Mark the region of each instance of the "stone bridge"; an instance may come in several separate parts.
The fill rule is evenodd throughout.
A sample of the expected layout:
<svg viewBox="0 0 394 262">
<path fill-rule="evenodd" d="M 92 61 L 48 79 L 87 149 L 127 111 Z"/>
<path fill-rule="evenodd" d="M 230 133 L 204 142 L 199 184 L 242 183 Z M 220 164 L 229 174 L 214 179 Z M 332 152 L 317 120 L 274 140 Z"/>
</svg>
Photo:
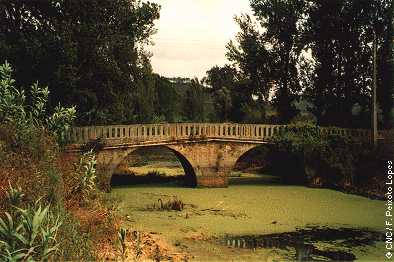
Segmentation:
<svg viewBox="0 0 394 262">
<path fill-rule="evenodd" d="M 102 126 L 78 127 L 73 128 L 70 133 L 70 139 L 74 144 L 70 145 L 68 151 L 77 153 L 81 151 L 86 143 L 94 143 L 94 141 L 101 141 L 102 145 L 97 153 L 97 171 L 101 188 L 108 190 L 110 186 L 111 177 L 118 166 L 126 157 L 139 148 L 146 147 L 165 147 L 172 151 L 184 168 L 187 184 L 191 186 L 214 187 L 226 187 L 228 183 L 228 176 L 238 159 L 247 152 L 258 146 L 269 143 L 269 138 L 287 127 L 283 125 L 241 124 L 186 123 L 188 124 L 166 124 L 132 125 Z M 335 133 L 346 136 L 353 136 L 363 139 L 370 139 L 370 130 L 365 130 L 330 128 L 320 128 L 321 132 L 325 134 Z"/>
</svg>

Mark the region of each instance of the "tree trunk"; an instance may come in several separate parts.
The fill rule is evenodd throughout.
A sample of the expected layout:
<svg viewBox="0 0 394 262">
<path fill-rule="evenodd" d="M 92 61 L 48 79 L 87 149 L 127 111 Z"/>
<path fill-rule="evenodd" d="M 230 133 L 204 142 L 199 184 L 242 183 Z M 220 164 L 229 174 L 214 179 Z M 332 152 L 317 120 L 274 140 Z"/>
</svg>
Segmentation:
<svg viewBox="0 0 394 262">
<path fill-rule="evenodd" d="M 392 10 L 392 14 L 391 19 L 392 17 L 391 27 L 392 39 L 390 47 L 390 52 L 391 64 L 393 68 L 394 66 L 394 0 L 392 0 L 391 5 Z M 392 105 L 389 123 L 390 128 L 394 128 L 394 104 L 392 101 L 391 105 Z M 394 69 L 392 73 L 393 74 L 391 86 L 392 90 L 391 94 L 394 95 Z M 394 100 L 394 96 L 392 99 Z"/>
<path fill-rule="evenodd" d="M 371 126 L 372 130 L 371 135 L 372 133 L 372 141 L 375 147 L 377 144 L 377 108 L 376 99 L 377 79 L 377 43 L 376 34 L 374 30 L 373 50 L 373 73 L 372 102 L 371 109 L 372 117 L 372 121 Z"/>
</svg>

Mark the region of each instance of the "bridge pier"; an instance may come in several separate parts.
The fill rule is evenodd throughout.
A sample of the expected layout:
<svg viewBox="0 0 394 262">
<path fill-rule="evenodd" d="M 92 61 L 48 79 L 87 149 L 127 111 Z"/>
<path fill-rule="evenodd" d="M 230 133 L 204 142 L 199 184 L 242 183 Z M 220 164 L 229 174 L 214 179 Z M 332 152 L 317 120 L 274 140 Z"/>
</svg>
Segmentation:
<svg viewBox="0 0 394 262">
<path fill-rule="evenodd" d="M 250 144 L 233 142 L 205 141 L 194 143 L 169 145 L 167 147 L 178 153 L 175 154 L 181 155 L 189 162 L 196 179 L 196 187 L 227 187 L 229 176 L 236 162 L 242 154 L 259 145 L 251 143 Z"/>
<path fill-rule="evenodd" d="M 111 180 L 112 176 L 119 165 L 127 156 L 137 149 L 133 147 L 131 148 L 105 148 L 96 153 L 96 157 L 97 163 L 96 168 L 97 182 L 97 186 L 104 191 L 109 192 L 111 188 Z"/>
</svg>

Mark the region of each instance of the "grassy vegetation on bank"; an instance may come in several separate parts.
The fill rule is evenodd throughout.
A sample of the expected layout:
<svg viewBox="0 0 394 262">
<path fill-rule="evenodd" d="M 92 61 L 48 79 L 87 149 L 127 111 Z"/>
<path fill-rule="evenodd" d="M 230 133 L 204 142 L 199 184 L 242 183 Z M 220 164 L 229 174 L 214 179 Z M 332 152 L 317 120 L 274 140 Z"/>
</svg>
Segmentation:
<svg viewBox="0 0 394 262">
<path fill-rule="evenodd" d="M 75 108 L 56 107 L 53 113 L 46 110 L 49 90 L 34 83 L 28 95 L 15 86 L 10 65 L 6 64 L 0 66 L 0 240 L 0 261 L 39 261 L 43 260 L 62 261 L 89 261 L 118 256 L 115 246 L 119 222 L 117 218 L 105 204 L 107 198 L 95 188 L 95 155 L 89 152 L 79 156 L 71 156 L 63 152 L 62 146 L 65 142 L 65 135 L 75 116 Z"/>
</svg>

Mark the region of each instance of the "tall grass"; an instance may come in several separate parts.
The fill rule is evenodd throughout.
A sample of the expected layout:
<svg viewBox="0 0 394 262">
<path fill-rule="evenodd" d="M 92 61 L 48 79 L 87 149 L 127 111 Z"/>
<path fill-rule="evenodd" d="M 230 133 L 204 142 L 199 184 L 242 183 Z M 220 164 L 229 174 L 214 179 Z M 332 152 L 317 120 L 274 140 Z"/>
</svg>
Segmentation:
<svg viewBox="0 0 394 262">
<path fill-rule="evenodd" d="M 50 211 L 50 205 L 42 207 L 38 200 L 34 205 L 29 205 L 25 208 L 19 207 L 23 194 L 19 188 L 13 188 L 11 184 L 7 193 L 8 200 L 14 209 L 12 213 L 5 212 L 5 217 L 0 219 L 0 258 L 5 261 L 17 261 L 48 260 L 60 249 L 56 239 L 58 231 L 62 224 L 60 217 Z"/>
</svg>

